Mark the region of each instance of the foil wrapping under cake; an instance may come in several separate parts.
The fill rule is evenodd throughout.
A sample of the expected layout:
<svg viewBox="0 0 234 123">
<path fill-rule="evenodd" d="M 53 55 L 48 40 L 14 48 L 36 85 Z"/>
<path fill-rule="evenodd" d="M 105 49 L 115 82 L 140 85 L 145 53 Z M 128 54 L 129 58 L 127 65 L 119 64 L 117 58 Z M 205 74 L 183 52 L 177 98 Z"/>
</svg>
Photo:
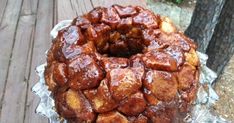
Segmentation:
<svg viewBox="0 0 234 123">
<path fill-rule="evenodd" d="M 214 72 L 206 66 L 206 62 L 208 58 L 209 57 L 205 54 L 198 52 L 197 52 L 201 65 L 200 78 L 199 83 L 200 81 L 200 86 L 197 93 L 197 98 L 193 105 L 192 112 L 188 113 L 186 118 L 184 118 L 184 122 L 187 123 L 229 123 L 229 121 L 227 121 L 221 117 L 212 113 L 211 108 L 211 107 L 219 98 L 219 97 L 216 93 L 212 87 L 213 82 L 217 77 L 216 73 Z M 36 109 L 36 113 L 46 117 L 48 118 L 50 123 L 67 123 L 67 121 L 60 117 L 59 116 L 56 111 L 55 106 L 54 100 L 51 93 L 48 89 L 48 87 L 45 83 L 44 74 L 46 63 L 44 63 L 36 68 L 37 75 L 38 75 L 40 79 L 39 80 L 32 88 L 32 92 L 39 96 L 40 100 L 39 104 Z M 51 34 L 52 38 L 56 37 L 58 33 L 58 31 L 68 26 L 73 21 L 71 20 L 64 20 L 57 24 L 52 30 L 50 34 Z"/>
</svg>

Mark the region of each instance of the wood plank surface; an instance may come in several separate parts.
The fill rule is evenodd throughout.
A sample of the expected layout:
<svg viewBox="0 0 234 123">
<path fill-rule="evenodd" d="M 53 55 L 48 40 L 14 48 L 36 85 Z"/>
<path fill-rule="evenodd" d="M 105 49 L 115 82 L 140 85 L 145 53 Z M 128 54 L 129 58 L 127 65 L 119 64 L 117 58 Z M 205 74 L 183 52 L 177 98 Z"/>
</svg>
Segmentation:
<svg viewBox="0 0 234 123">
<path fill-rule="evenodd" d="M 15 122 L 19 123 L 23 123 L 24 111 L 26 95 L 27 85 L 27 81 L 28 73 L 26 73 L 27 63 L 28 58 L 31 58 L 27 55 L 29 55 L 30 42 L 29 38 L 30 39 L 32 35 L 35 17 L 36 16 L 25 16 L 20 18 L 19 22 L 19 26 L 17 30 L 16 39 L 12 55 L 8 76 L 3 102 L 4 102 L 2 107 L 1 118 L 1 122 L 4 123 L 15 123 Z M 11 118 L 8 118 L 9 114 L 11 114 Z"/>
<path fill-rule="evenodd" d="M 32 58 L 31 62 L 29 82 L 28 89 L 28 95 L 27 99 L 26 106 L 25 118 L 24 123 L 47 123 L 48 119 L 39 115 L 35 113 L 35 110 L 39 102 L 39 98 L 34 94 L 31 92 L 31 88 L 36 84 L 39 78 L 36 74 L 35 70 L 36 66 L 41 65 L 39 64 L 45 63 L 46 59 L 46 55 L 45 54 L 46 50 L 50 47 L 51 42 L 50 33 L 49 35 L 51 28 L 52 30 L 53 22 L 54 0 L 38 0 L 38 8 L 36 21 L 36 25 L 34 37 L 34 44 L 32 50 Z"/>
<path fill-rule="evenodd" d="M 27 95 L 27 86 L 28 88 L 27 80 L 29 75 L 26 69 L 28 68 L 29 64 L 27 64 L 27 62 L 30 58 L 29 51 L 31 47 L 31 40 L 33 33 L 35 22 L 35 16 L 32 11 L 35 11 L 35 9 L 31 9 L 31 4 L 29 4 L 30 0 L 24 0 L 21 11 L 14 11 L 17 13 L 23 12 L 20 15 L 18 22 L 16 25 L 16 30 L 14 39 L 13 48 L 11 56 L 8 74 L 6 82 L 6 86 L 4 96 L 1 114 L 0 122 L 3 123 L 23 123 L 24 121 L 25 106 L 25 102 Z M 33 4 L 37 4 L 34 1 Z M 21 5 L 20 3 L 20 7 L 21 9 Z M 10 13 L 6 13 L 4 14 L 8 14 Z M 10 117 L 9 119 L 9 115 L 10 113 Z"/>
<path fill-rule="evenodd" d="M 79 16 L 84 14 L 93 9 L 92 5 L 90 1 L 91 0 L 71 0 L 71 4 L 73 9 L 76 13 L 77 16 Z"/>
<path fill-rule="evenodd" d="M 54 5 L 53 10 L 53 26 L 54 26 L 58 23 L 58 19 L 57 15 L 58 11 L 57 13 L 58 8 L 57 10 L 57 4 L 58 0 L 54 0 L 53 7 Z"/>
<path fill-rule="evenodd" d="M 5 11 L 5 9 L 7 5 L 7 0 L 0 0 L 0 25 Z"/>
<path fill-rule="evenodd" d="M 92 3 L 94 7 L 101 6 L 109 7 L 110 6 L 114 4 L 117 4 L 125 6 L 130 5 L 137 6 L 135 5 L 139 6 L 146 7 L 146 1 L 144 0 L 91 0 Z"/>
<path fill-rule="evenodd" d="M 21 9 L 22 0 L 16 0 L 18 1 L 12 0 L 8 0 L 8 3 L 5 9 L 3 17 L 1 22 L 0 29 L 0 50 L 1 48 L 0 57 L 0 64 L 1 62 L 0 69 L 0 116 L 2 107 L 6 102 L 3 102 L 3 98 L 5 90 L 6 82 L 8 74 L 10 60 L 13 46 L 15 38 L 15 31 L 18 23 L 19 13 Z"/>
<path fill-rule="evenodd" d="M 71 1 L 69 0 L 57 0 L 57 20 L 58 18 L 57 22 L 59 22 L 63 20 L 65 20 L 72 19 L 76 17 L 76 12 L 73 8 L 71 4 Z"/>
<path fill-rule="evenodd" d="M 57 9 L 56 13 L 57 17 L 57 21 L 56 21 L 57 23 L 61 21 L 62 20 L 69 20 L 75 18 L 77 16 L 82 15 L 87 12 L 93 9 L 92 5 L 90 1 L 91 0 L 56 0 L 56 9 Z"/>
<path fill-rule="evenodd" d="M 36 15 L 37 12 L 38 0 L 24 0 L 23 3 L 21 12 L 20 16 L 31 15 Z"/>
</svg>

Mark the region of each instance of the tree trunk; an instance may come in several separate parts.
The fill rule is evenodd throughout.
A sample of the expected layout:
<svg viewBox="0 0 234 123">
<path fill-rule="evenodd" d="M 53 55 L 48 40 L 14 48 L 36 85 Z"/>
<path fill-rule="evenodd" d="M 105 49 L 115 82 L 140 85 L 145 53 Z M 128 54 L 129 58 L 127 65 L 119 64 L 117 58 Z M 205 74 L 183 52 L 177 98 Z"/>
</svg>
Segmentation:
<svg viewBox="0 0 234 123">
<path fill-rule="evenodd" d="M 219 16 L 223 6 L 225 0 L 197 0 L 197 2 L 193 15 L 191 22 L 191 23 L 185 33 L 187 35 L 195 41 L 198 45 L 198 50 L 202 52 L 205 52 L 211 38 L 213 34 L 213 31 L 217 22 Z"/>
<path fill-rule="evenodd" d="M 223 8 L 218 22 L 214 31 L 214 34 L 208 46 L 206 53 L 208 54 L 209 58 L 207 63 L 208 67 L 209 67 L 217 72 L 218 74 L 219 75 L 222 71 L 224 67 L 234 53 L 234 0 L 226 0 L 226 1 Z"/>
</svg>

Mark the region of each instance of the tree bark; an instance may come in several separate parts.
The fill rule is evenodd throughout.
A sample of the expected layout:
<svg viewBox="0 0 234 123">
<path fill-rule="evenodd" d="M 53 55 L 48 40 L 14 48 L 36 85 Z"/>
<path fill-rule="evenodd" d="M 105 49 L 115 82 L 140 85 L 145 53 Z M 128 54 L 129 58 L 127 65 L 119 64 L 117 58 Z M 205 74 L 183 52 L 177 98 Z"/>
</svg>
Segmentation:
<svg viewBox="0 0 234 123">
<path fill-rule="evenodd" d="M 187 35 L 195 41 L 198 45 L 198 50 L 202 52 L 205 52 L 211 38 L 213 34 L 213 31 L 214 29 L 223 6 L 225 0 L 197 0 L 197 2 L 193 15 L 191 22 L 191 23 L 185 32 L 186 36 Z"/>
<path fill-rule="evenodd" d="M 218 75 L 222 72 L 224 67 L 230 59 L 234 53 L 234 0 L 226 0 L 226 1 L 223 8 L 218 22 L 214 31 L 214 34 L 210 42 L 206 52 L 208 54 L 209 58 L 207 63 L 208 67 L 209 67 L 214 70 L 218 73 Z"/>
</svg>

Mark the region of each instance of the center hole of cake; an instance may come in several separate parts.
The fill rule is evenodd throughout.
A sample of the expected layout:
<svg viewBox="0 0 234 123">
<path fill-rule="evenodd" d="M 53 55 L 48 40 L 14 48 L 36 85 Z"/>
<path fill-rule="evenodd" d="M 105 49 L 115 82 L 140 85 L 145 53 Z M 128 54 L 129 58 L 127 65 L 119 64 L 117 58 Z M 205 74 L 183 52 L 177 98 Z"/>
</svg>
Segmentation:
<svg viewBox="0 0 234 123">
<path fill-rule="evenodd" d="M 137 32 L 129 32 L 125 34 L 120 34 L 122 33 L 116 31 L 111 33 L 110 34 L 109 40 L 105 41 L 104 40 L 97 42 L 97 48 L 98 52 L 104 55 L 106 55 L 110 57 L 123 57 L 128 58 L 136 54 L 141 53 L 142 53 L 145 46 L 144 45 L 143 41 L 141 37 L 141 34 L 137 34 Z"/>
</svg>

